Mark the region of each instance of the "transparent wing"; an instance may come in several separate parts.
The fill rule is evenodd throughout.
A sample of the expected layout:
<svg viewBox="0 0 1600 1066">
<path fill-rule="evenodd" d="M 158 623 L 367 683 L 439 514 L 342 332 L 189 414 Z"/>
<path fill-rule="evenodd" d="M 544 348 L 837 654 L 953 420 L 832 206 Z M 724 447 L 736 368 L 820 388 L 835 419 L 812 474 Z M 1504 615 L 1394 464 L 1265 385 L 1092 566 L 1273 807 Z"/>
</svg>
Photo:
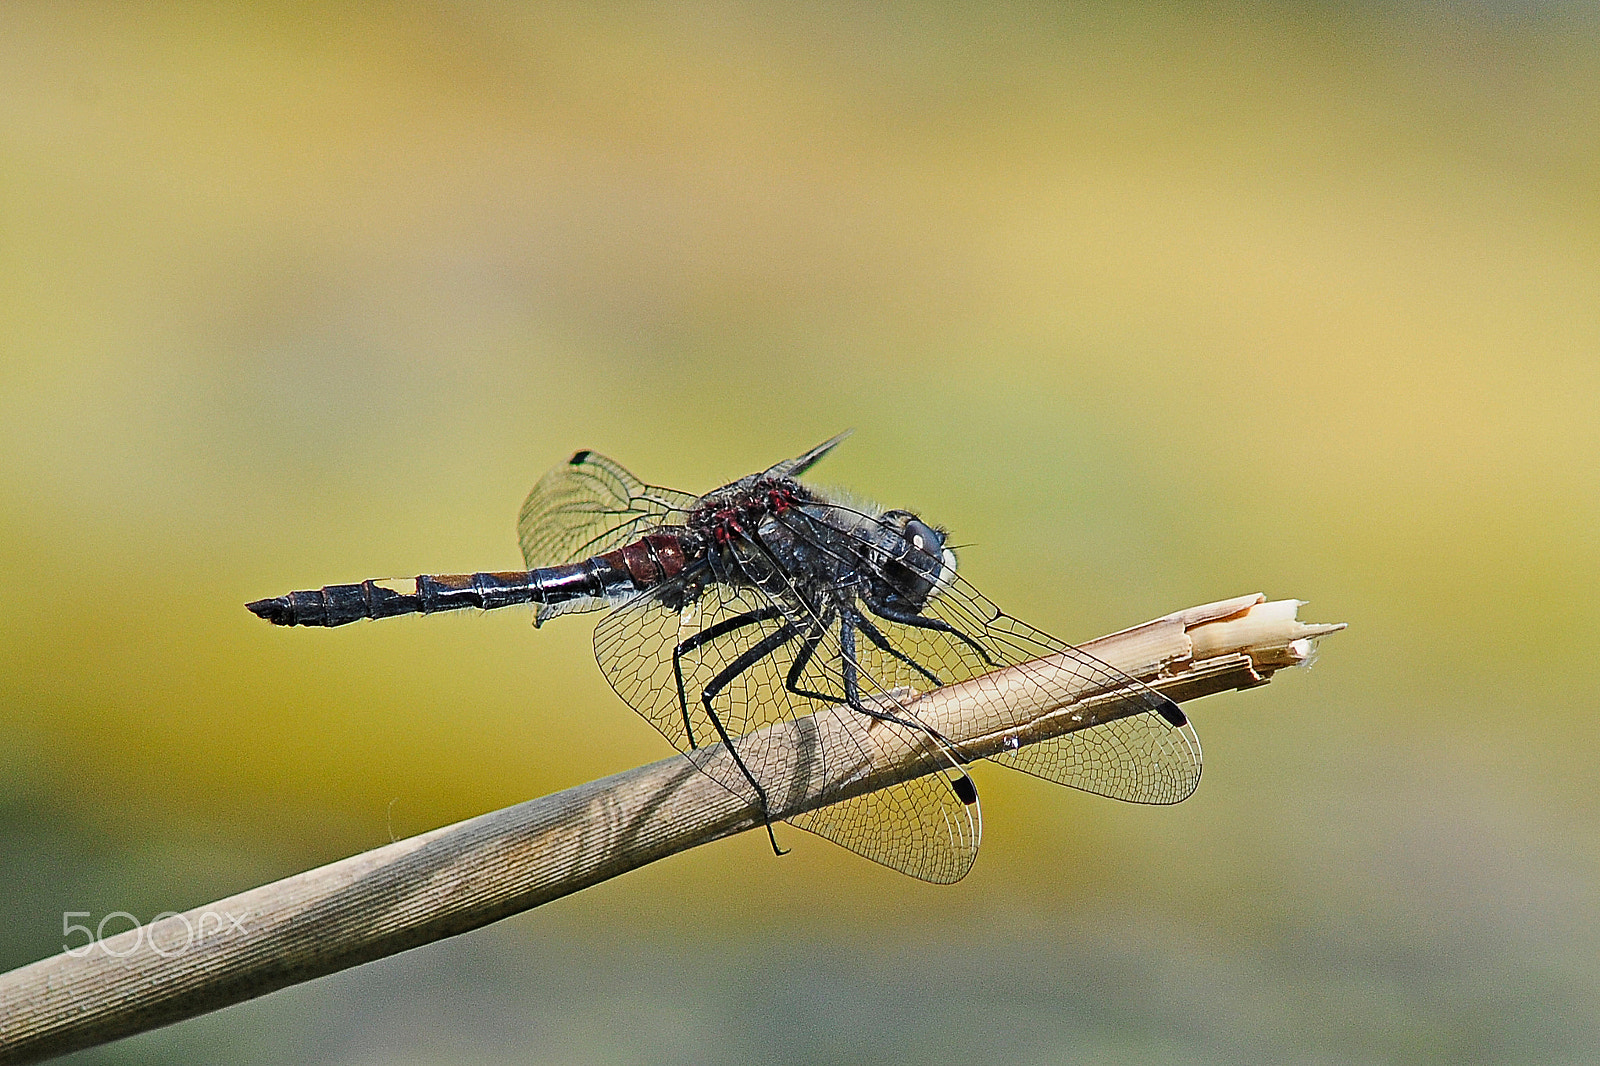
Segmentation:
<svg viewBox="0 0 1600 1066">
<path fill-rule="evenodd" d="M 681 522 L 684 514 L 696 504 L 697 497 L 674 490 L 645 485 L 612 460 L 589 451 L 579 451 L 571 459 L 546 473 L 527 496 L 518 518 L 518 534 L 526 565 L 532 569 L 582 560 L 627 544 L 657 526 Z M 582 599 L 537 608 L 536 625 L 560 614 L 606 607 L 604 599 Z"/>
<path fill-rule="evenodd" d="M 845 704 L 845 657 L 838 633 L 838 618 L 820 617 L 799 604 L 783 575 L 770 571 L 759 586 L 707 581 L 680 611 L 665 605 L 685 597 L 695 578 L 687 575 L 623 604 L 600 622 L 595 635 L 596 660 L 618 694 L 715 780 L 756 808 L 781 812 L 798 796 L 818 787 L 824 796 L 845 796 L 885 754 L 910 766 L 906 779 L 786 819 L 890 868 L 936 883 L 956 882 L 972 867 L 982 830 L 976 802 L 964 802 L 950 780 L 958 771 L 951 756 L 872 677 L 860 676 L 861 697 L 892 719 L 873 718 Z M 763 727 L 813 716 L 812 744 L 778 743 L 795 733 L 762 733 Z M 732 739 L 738 762 L 721 757 L 715 745 Z"/>
<path fill-rule="evenodd" d="M 1018 680 L 1032 689 L 1022 704 L 1038 706 L 1044 699 L 1059 703 L 1089 698 L 1124 702 L 1127 716 L 994 756 L 994 760 L 1048 780 L 1100 795 L 1137 803 L 1168 804 L 1182 801 L 1194 791 L 1202 774 L 1199 738 L 1171 701 L 1095 656 L 1009 617 L 958 575 L 951 575 L 947 584 L 922 610 L 916 620 L 939 628 L 905 624 L 866 613 L 856 655 L 862 669 L 886 687 L 909 686 L 921 691 L 986 675 L 1002 667 L 1015 667 L 1007 685 L 977 683 L 977 712 L 998 728 L 1023 723 L 1016 699 Z M 829 522 L 831 508 L 814 513 L 791 512 L 783 521 L 822 549 L 852 535 L 846 522 Z M 1067 669 L 1048 669 L 1031 663 L 1046 656 Z M 869 628 L 882 640 L 870 639 Z"/>
<path fill-rule="evenodd" d="M 845 430 L 797 457 L 774 464 L 765 472 L 765 476 L 776 477 L 798 478 L 807 471 L 852 434 L 854 430 Z"/>
<path fill-rule="evenodd" d="M 701 499 L 692 494 L 642 483 L 613 460 L 586 449 L 546 473 L 528 495 L 518 516 L 518 535 L 526 565 L 531 569 L 582 560 L 626 544 L 657 526 L 680 523 Z M 767 474 L 793 475 L 807 470 L 848 436 L 848 430 L 796 457 L 776 464 Z"/>
<path fill-rule="evenodd" d="M 1064 701 L 1075 694 L 1079 700 L 1108 698 L 1125 703 L 1129 715 L 991 757 L 996 761 L 1054 782 L 1115 799 L 1148 804 L 1172 804 L 1185 800 L 1198 786 L 1202 768 L 1201 745 L 1193 728 L 1170 701 L 1137 680 L 1088 653 L 1006 615 L 959 577 L 923 611 L 962 630 L 964 626 L 981 633 L 980 641 L 995 659 L 1029 678 L 1038 695 L 1050 701 Z M 999 688 L 980 686 L 991 702 L 988 712 L 998 718 L 1005 716 Z M 1070 668 L 1065 672 L 1032 664 L 1045 655 Z M 1180 725 L 1168 719 L 1178 712 Z"/>
<path fill-rule="evenodd" d="M 518 521 L 519 540 L 527 566 L 531 569 L 582 560 L 630 542 L 656 525 L 669 524 L 693 508 L 699 498 L 679 491 L 645 485 L 612 460 L 591 451 L 579 451 L 568 461 L 548 471 L 530 492 L 521 509 Z"/>
</svg>

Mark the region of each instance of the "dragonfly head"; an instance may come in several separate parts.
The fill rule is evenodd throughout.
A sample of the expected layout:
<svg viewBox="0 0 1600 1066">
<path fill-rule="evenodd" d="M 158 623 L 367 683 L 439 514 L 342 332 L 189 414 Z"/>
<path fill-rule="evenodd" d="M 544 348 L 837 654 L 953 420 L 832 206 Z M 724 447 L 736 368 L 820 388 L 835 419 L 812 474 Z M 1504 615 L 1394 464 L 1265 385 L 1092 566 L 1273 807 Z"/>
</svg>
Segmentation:
<svg viewBox="0 0 1600 1066">
<path fill-rule="evenodd" d="M 918 611 L 953 580 L 957 564 L 954 552 L 946 546 L 946 533 L 924 522 L 917 515 L 904 511 L 888 511 L 883 514 L 882 521 L 885 532 L 884 558 L 880 559 L 880 572 L 889 599 Z"/>
</svg>

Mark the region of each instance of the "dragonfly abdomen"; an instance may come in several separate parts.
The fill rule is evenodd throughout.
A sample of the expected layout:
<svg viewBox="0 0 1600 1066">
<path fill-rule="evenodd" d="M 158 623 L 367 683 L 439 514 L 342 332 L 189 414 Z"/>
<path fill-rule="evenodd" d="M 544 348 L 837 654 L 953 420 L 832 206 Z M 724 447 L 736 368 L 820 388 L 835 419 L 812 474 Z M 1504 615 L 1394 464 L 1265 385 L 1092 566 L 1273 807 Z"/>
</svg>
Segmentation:
<svg viewBox="0 0 1600 1066">
<path fill-rule="evenodd" d="M 364 619 L 467 608 L 487 609 L 531 602 L 541 587 L 537 579 L 544 577 L 543 591 L 556 592 L 576 580 L 585 590 L 592 586 L 589 573 L 551 575 L 548 570 L 454 575 L 423 575 L 410 579 L 373 579 L 353 584 L 328 585 L 320 589 L 299 591 L 246 604 L 249 610 L 276 625 L 333 627 Z M 583 564 L 550 570 L 579 570 Z"/>
<path fill-rule="evenodd" d="M 246 604 L 250 611 L 276 625 L 333 627 L 364 619 L 469 608 L 490 609 L 529 603 L 552 605 L 578 599 L 606 600 L 619 594 L 646 589 L 680 572 L 686 563 L 683 548 L 677 537 L 656 534 L 587 560 L 526 571 L 489 572 L 455 575 L 422 575 L 412 579 L 376 579 L 295 592 Z"/>
</svg>

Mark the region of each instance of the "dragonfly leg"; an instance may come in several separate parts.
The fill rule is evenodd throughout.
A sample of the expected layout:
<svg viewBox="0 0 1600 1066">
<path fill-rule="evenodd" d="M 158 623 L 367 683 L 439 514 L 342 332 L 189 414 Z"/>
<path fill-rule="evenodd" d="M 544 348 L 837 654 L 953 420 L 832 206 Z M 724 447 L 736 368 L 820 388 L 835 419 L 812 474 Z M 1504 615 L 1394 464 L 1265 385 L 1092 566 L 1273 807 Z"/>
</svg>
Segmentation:
<svg viewBox="0 0 1600 1066">
<path fill-rule="evenodd" d="M 840 629 L 843 673 L 846 698 L 845 702 L 854 710 L 873 718 L 898 724 L 924 733 L 949 746 L 944 737 L 931 727 L 913 718 L 907 718 L 881 709 L 868 707 L 860 697 L 859 670 L 856 658 L 855 626 L 852 622 L 851 613 L 841 614 Z"/>
<path fill-rule="evenodd" d="M 857 614 L 854 619 L 857 627 L 878 648 L 914 669 L 936 687 L 940 686 L 944 683 L 934 674 L 908 655 L 893 647 L 884 635 L 869 621 L 864 616 Z"/>
<path fill-rule="evenodd" d="M 777 844 L 771 822 L 771 810 L 766 791 L 746 765 L 721 719 L 712 706 L 712 700 L 737 677 L 797 637 L 800 633 L 792 621 L 785 624 L 748 649 L 714 677 L 702 692 L 702 700 L 708 717 L 741 773 L 752 786 L 760 803 L 763 818 L 775 855 L 787 854 Z"/>
<path fill-rule="evenodd" d="M 852 708 L 870 717 L 923 733 L 935 741 L 954 764 L 957 747 L 937 730 L 915 718 L 876 708 L 869 708 L 860 698 L 858 670 L 856 660 L 855 629 L 865 621 L 856 611 L 841 611 L 840 628 L 844 680 L 847 701 Z M 954 777 L 946 776 L 947 783 L 962 802 L 969 805 L 977 801 L 976 787 L 969 775 L 954 765 L 948 768 L 955 773 Z"/>
<path fill-rule="evenodd" d="M 998 668 L 999 664 L 994 660 L 980 643 L 943 620 L 909 612 L 901 612 L 880 604 L 873 604 L 868 600 L 868 608 L 875 615 L 886 620 L 913 627 L 948 633 L 960 640 L 979 655 L 987 665 Z"/>
<path fill-rule="evenodd" d="M 793 694 L 831 704 L 845 703 L 845 698 L 801 688 L 799 683 L 801 674 L 814 656 L 826 631 L 826 627 L 831 624 L 834 614 L 830 611 L 817 621 L 810 633 L 804 638 L 801 650 L 797 655 L 788 673 L 785 684 L 786 689 Z"/>
<path fill-rule="evenodd" d="M 691 751 L 697 747 L 690 719 L 681 661 L 682 656 L 720 637 L 744 627 L 782 616 L 783 610 L 776 606 L 769 606 L 726 619 L 697 633 L 678 644 L 673 651 L 672 660 L 681 713 L 687 740 Z"/>
<path fill-rule="evenodd" d="M 849 703 L 846 699 L 800 688 L 797 680 L 817 650 L 824 630 L 832 622 L 834 615 L 830 612 L 818 621 L 818 628 L 806 639 L 801 651 L 796 657 L 786 681 L 786 688 L 794 694 L 830 703 Z M 878 629 L 858 613 L 854 615 L 856 625 L 877 647 L 915 669 L 936 687 L 944 684 L 939 678 L 913 659 L 893 647 Z"/>
</svg>

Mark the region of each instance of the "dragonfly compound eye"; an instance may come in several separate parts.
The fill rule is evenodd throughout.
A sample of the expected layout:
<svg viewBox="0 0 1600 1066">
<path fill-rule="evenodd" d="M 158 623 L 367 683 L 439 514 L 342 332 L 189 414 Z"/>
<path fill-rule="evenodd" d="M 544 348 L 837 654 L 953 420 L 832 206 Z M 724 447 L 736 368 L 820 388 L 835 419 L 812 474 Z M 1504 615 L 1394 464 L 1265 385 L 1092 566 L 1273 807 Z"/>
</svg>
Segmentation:
<svg viewBox="0 0 1600 1066">
<path fill-rule="evenodd" d="M 883 584 L 880 595 L 885 595 L 887 603 L 917 611 L 948 584 L 954 574 L 955 554 L 944 546 L 945 535 L 909 512 L 892 511 L 885 513 L 884 539 L 880 541 L 883 552 L 879 562 L 879 577 Z"/>
<path fill-rule="evenodd" d="M 918 569 L 926 571 L 930 562 L 936 570 L 941 558 L 944 539 L 943 535 L 919 519 L 912 516 L 905 524 L 903 535 L 912 549 L 911 564 Z"/>
<path fill-rule="evenodd" d="M 945 546 L 946 534 L 930 526 L 913 516 L 906 523 L 904 535 L 911 549 L 908 564 L 928 577 L 932 584 L 932 591 L 937 592 L 949 584 L 956 570 L 956 558 L 953 551 Z"/>
</svg>

